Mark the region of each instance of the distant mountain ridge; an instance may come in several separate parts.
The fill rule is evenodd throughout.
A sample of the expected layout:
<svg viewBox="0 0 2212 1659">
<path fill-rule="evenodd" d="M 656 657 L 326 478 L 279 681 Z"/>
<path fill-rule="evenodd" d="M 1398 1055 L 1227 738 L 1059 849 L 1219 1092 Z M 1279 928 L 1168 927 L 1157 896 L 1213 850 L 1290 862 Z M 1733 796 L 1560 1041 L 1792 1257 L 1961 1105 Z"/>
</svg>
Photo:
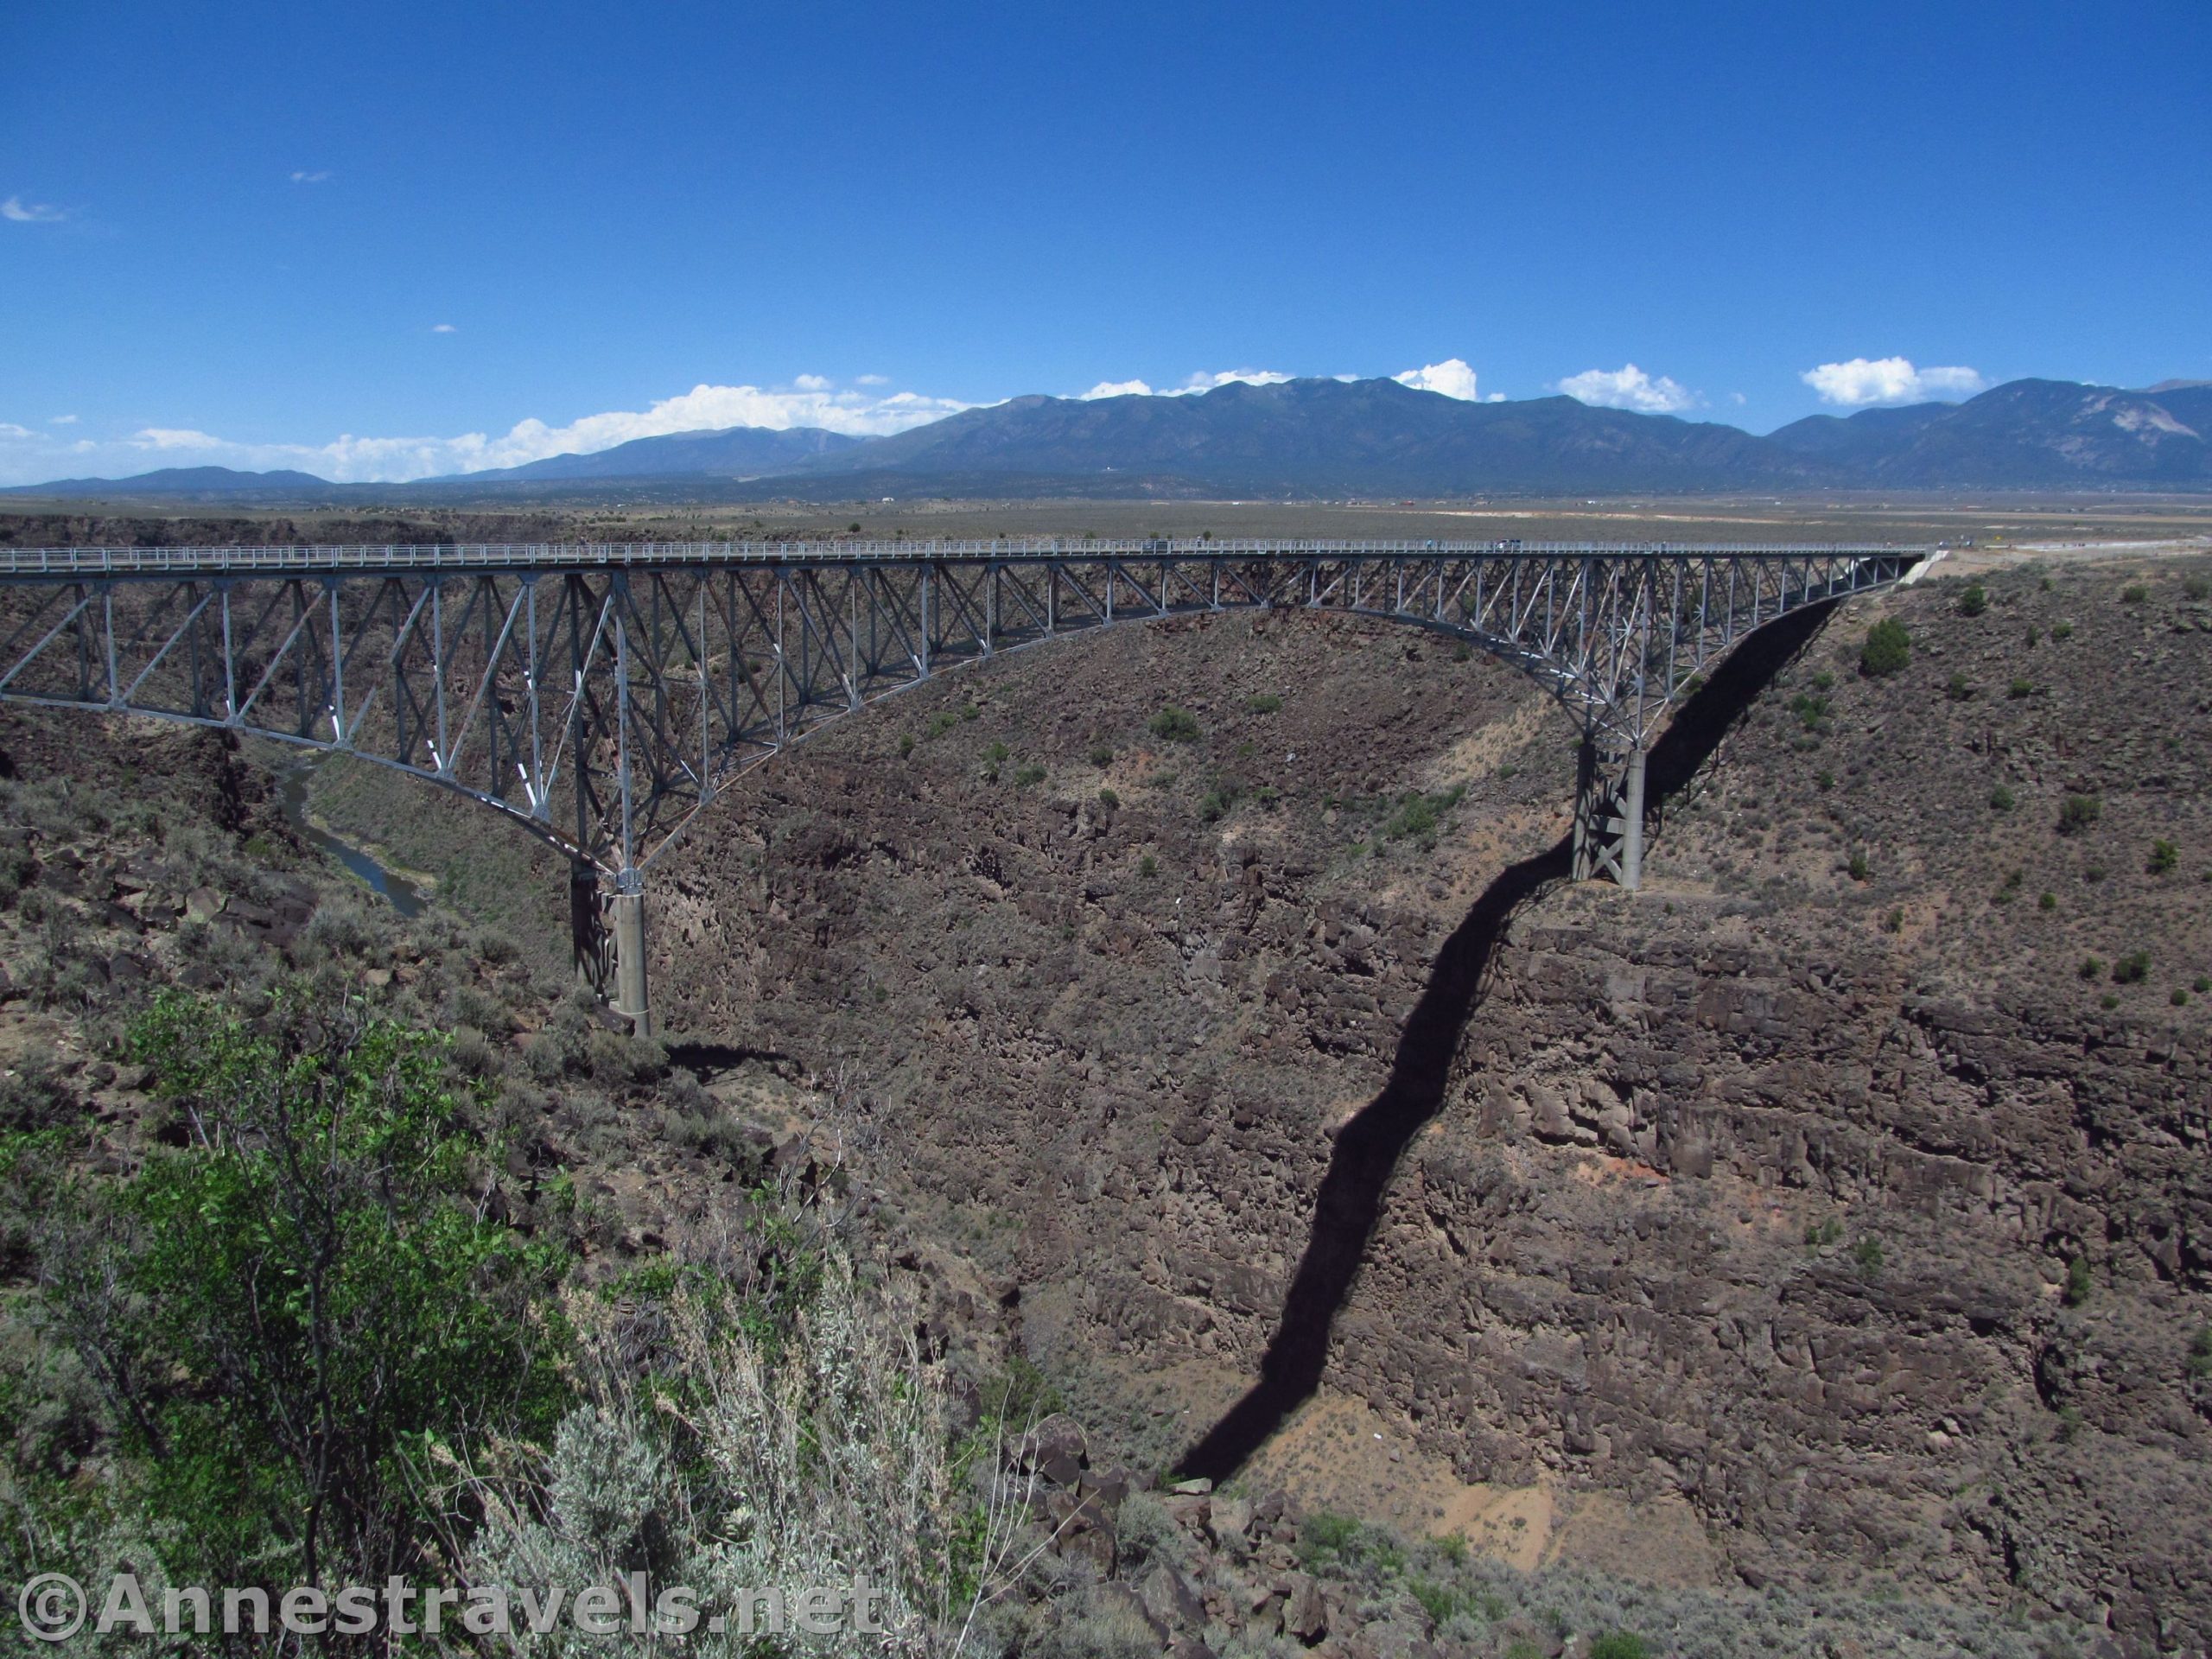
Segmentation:
<svg viewBox="0 0 2212 1659">
<path fill-rule="evenodd" d="M 810 465 L 813 476 L 864 469 L 874 478 L 902 474 L 921 482 L 936 474 L 1064 477 L 1113 473 L 1179 480 L 1247 494 L 1458 494 L 1480 490 L 1707 490 L 1817 482 L 1804 460 L 1733 428 L 1598 409 L 1564 397 L 1487 404 L 1454 399 L 1389 380 L 1303 379 L 1265 385 L 1234 382 L 1202 395 L 1173 397 L 1135 395 L 1089 400 L 1032 397 L 966 411 Z"/>
<path fill-rule="evenodd" d="M 2212 486 L 2212 384 L 2170 383 L 2158 393 L 2038 379 L 2006 383 L 1957 405 L 1932 404 L 1866 410 L 1847 417 L 1814 416 L 1770 434 L 1769 442 L 1853 470 L 1866 485 L 1912 487 L 2094 488 L 2118 484 L 2196 490 Z"/>
<path fill-rule="evenodd" d="M 570 480 L 628 477 L 710 476 L 744 478 L 790 470 L 810 460 L 859 447 L 865 440 L 817 428 L 772 429 L 740 426 L 636 439 L 599 452 L 558 455 L 519 466 L 424 480 L 435 484 L 460 484 L 500 480 Z"/>
<path fill-rule="evenodd" d="M 140 496 L 181 499 L 238 499 L 259 497 L 297 499 L 303 492 L 321 499 L 334 493 L 349 493 L 365 486 L 338 485 L 302 471 L 282 470 L 258 473 L 213 466 L 163 468 L 121 479 L 92 478 L 69 479 L 3 490 L 0 493 L 100 497 Z"/>
<path fill-rule="evenodd" d="M 70 479 L 0 493 L 68 498 L 124 497 L 247 503 L 302 499 L 436 504 L 625 496 L 664 502 L 926 494 L 976 497 L 1451 497 L 1483 493 L 1681 493 L 1816 488 L 2092 490 L 2212 490 L 2212 381 L 2168 381 L 2145 391 L 2033 378 L 2012 381 L 1958 404 L 1929 404 L 1806 417 L 1761 438 L 1727 425 L 1594 407 L 1563 396 L 1494 403 L 1460 401 L 1389 380 L 1302 379 L 1265 385 L 1234 383 L 1190 397 L 1017 397 L 881 438 L 856 438 L 817 429 L 727 428 L 639 439 L 601 451 L 407 485 L 333 484 L 301 472 L 242 473 L 222 467 L 171 468 L 122 480 Z"/>
</svg>

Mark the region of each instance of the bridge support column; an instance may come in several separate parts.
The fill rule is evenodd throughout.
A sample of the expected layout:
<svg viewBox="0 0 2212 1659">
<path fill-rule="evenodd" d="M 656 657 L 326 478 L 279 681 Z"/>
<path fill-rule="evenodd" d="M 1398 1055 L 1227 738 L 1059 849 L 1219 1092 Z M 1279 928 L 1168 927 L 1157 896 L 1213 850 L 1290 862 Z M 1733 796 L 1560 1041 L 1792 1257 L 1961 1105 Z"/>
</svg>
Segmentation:
<svg viewBox="0 0 2212 1659">
<path fill-rule="evenodd" d="M 1645 788 L 1647 750 L 1640 745 L 1630 750 L 1625 765 L 1622 798 L 1622 834 L 1619 885 L 1630 891 L 1640 889 L 1644 832 Z"/>
<path fill-rule="evenodd" d="M 1647 752 L 1640 744 L 1608 752 L 1586 735 L 1579 751 L 1577 792 L 1573 815 L 1572 871 L 1574 880 L 1586 880 L 1605 875 L 1630 892 L 1641 887 Z"/>
<path fill-rule="evenodd" d="M 612 927 L 614 962 L 614 995 L 611 1001 L 614 1011 L 631 1020 L 634 1035 L 645 1038 L 655 1034 L 646 983 L 645 900 L 643 891 L 616 892 L 607 901 Z"/>
</svg>

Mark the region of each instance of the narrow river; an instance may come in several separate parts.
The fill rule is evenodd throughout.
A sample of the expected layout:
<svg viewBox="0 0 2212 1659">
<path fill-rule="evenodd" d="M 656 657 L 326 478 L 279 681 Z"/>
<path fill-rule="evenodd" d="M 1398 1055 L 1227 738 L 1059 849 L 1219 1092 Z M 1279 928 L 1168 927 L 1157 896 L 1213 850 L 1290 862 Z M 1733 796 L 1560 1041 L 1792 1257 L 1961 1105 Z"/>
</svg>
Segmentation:
<svg viewBox="0 0 2212 1659">
<path fill-rule="evenodd" d="M 316 762 L 308 760 L 289 766 L 280 775 L 280 805 L 283 817 L 311 845 L 341 865 L 405 917 L 420 916 L 429 901 L 427 894 L 406 877 L 384 866 L 371 852 L 311 821 L 307 797 Z"/>
</svg>

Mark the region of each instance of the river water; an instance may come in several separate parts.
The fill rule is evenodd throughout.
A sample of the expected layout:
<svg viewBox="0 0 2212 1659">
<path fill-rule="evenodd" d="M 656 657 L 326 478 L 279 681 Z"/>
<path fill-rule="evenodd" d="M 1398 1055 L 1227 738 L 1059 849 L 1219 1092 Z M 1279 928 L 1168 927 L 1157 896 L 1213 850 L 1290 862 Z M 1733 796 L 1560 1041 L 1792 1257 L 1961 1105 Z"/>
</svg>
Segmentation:
<svg viewBox="0 0 2212 1659">
<path fill-rule="evenodd" d="M 384 866 L 369 850 L 315 823 L 309 817 L 307 795 L 316 762 L 307 760 L 288 767 L 280 775 L 280 805 L 283 817 L 312 846 L 335 861 L 378 894 L 388 900 L 403 917 L 420 916 L 429 901 L 427 893 L 404 875 Z"/>
</svg>

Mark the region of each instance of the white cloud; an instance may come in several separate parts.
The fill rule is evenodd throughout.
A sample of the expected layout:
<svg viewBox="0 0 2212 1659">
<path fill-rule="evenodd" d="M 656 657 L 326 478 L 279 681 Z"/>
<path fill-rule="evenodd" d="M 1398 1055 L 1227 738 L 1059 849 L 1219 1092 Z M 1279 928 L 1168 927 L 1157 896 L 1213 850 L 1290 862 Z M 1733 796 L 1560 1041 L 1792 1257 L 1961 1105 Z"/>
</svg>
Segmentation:
<svg viewBox="0 0 2212 1659">
<path fill-rule="evenodd" d="M 881 374 L 871 374 L 858 375 L 855 384 L 864 386 L 879 386 L 889 384 L 889 378 Z"/>
<path fill-rule="evenodd" d="M 1961 366 L 1918 367 L 1902 356 L 1875 359 L 1856 358 L 1846 362 L 1826 363 L 1801 374 L 1800 379 L 1816 391 L 1823 402 L 1845 407 L 1927 401 L 1948 397 L 1967 397 L 1986 389 L 1988 383 L 1975 369 Z"/>
<path fill-rule="evenodd" d="M 146 428 L 135 434 L 129 441 L 134 448 L 159 450 L 181 449 L 211 449 L 228 447 L 225 440 L 195 429 Z"/>
<path fill-rule="evenodd" d="M 1558 381 L 1554 389 L 1588 404 L 1650 414 L 1673 414 L 1698 406 L 1698 396 L 1669 377 L 1654 378 L 1631 363 L 1617 371 L 1590 370 Z"/>
<path fill-rule="evenodd" d="M 289 174 L 289 181 L 295 183 L 314 184 L 330 181 L 334 175 L 330 170 L 294 170 Z"/>
<path fill-rule="evenodd" d="M 442 322 L 432 326 L 430 332 L 436 334 L 453 334 L 458 332 L 454 325 Z"/>
<path fill-rule="evenodd" d="M 1227 371 L 1192 372 L 1180 386 L 1156 390 L 1142 379 L 1098 382 L 1089 391 L 1077 396 L 1083 400 L 1123 396 L 1158 396 L 1174 397 L 1204 393 L 1230 384 L 1264 385 L 1286 383 L 1294 377 L 1277 372 L 1243 368 Z"/>
<path fill-rule="evenodd" d="M 31 429 L 15 423 L 0 422 L 0 439 L 12 440 L 34 438 L 39 435 Z"/>
<path fill-rule="evenodd" d="M 194 429 L 145 427 L 120 442 L 64 445 L 50 435 L 36 444 L 10 442 L 0 482 L 34 482 L 57 476 L 60 458 L 98 452 L 91 470 L 117 475 L 142 471 L 150 463 L 147 452 L 194 453 L 196 459 L 248 469 L 297 468 L 337 481 L 403 481 L 521 464 L 559 454 L 592 452 L 638 438 L 690 430 L 747 425 L 780 429 L 813 425 L 853 435 L 879 435 L 905 429 L 969 407 L 962 402 L 908 391 L 887 394 L 702 385 L 639 410 L 606 411 L 556 426 L 535 418 L 520 421 L 502 435 L 469 433 L 448 436 L 366 436 L 347 434 L 321 444 L 244 442 Z"/>
<path fill-rule="evenodd" d="M 830 390 L 834 383 L 830 378 L 815 374 L 801 374 L 795 377 L 791 384 L 796 390 L 804 392 L 823 392 Z"/>
<path fill-rule="evenodd" d="M 53 417 L 49 423 L 54 426 L 73 425 L 79 422 L 79 417 L 75 413 Z"/>
<path fill-rule="evenodd" d="M 1400 384 L 1465 401 L 1478 401 L 1477 373 L 1465 360 L 1452 357 L 1441 362 L 1401 372 L 1393 377 Z"/>
<path fill-rule="evenodd" d="M 1182 386 L 1166 395 L 1179 395 L 1211 391 L 1227 385 L 1240 383 L 1258 385 L 1282 384 L 1294 377 L 1281 372 L 1244 368 L 1214 372 L 1193 372 Z"/>
<path fill-rule="evenodd" d="M 57 223 L 67 217 L 67 210 L 47 204 L 26 203 L 18 196 L 12 195 L 0 201 L 0 219 L 18 223 Z"/>
</svg>

